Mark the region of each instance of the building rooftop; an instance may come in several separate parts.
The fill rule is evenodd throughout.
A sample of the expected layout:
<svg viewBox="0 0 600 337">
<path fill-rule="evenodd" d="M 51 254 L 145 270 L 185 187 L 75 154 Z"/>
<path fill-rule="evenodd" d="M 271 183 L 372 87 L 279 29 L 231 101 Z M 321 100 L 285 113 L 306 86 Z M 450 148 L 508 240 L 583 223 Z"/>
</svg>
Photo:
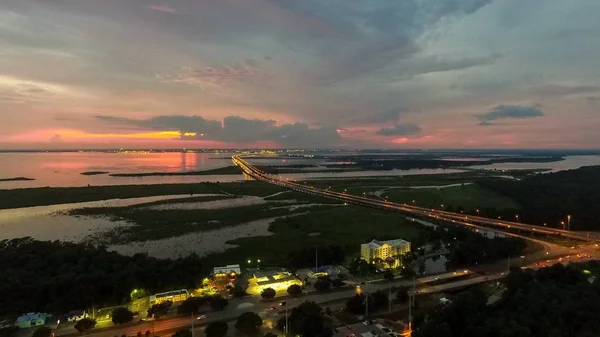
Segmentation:
<svg viewBox="0 0 600 337">
<path fill-rule="evenodd" d="M 411 243 L 407 241 L 402 239 L 396 239 L 394 240 L 389 240 L 385 241 L 373 240 L 370 242 L 365 245 L 367 245 L 371 248 L 375 249 L 380 248 L 385 244 L 392 246 L 399 246 L 409 244 Z"/>
</svg>

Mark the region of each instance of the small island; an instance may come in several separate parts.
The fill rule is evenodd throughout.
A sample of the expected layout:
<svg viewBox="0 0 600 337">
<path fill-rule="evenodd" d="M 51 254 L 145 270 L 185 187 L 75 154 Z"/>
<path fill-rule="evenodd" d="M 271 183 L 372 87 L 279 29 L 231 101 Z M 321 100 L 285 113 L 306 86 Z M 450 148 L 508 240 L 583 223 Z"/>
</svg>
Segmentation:
<svg viewBox="0 0 600 337">
<path fill-rule="evenodd" d="M 20 177 L 15 177 L 13 178 L 0 178 L 0 182 L 4 182 L 19 181 L 31 181 L 36 180 L 32 178 Z"/>
<path fill-rule="evenodd" d="M 107 174 L 110 172 L 102 171 L 89 171 L 80 173 L 82 175 L 92 176 L 95 175 L 102 175 Z"/>
<path fill-rule="evenodd" d="M 163 176 L 186 176 L 209 175 L 224 175 L 239 174 L 242 172 L 240 168 L 236 166 L 228 166 L 226 167 L 218 168 L 209 170 L 199 171 L 177 172 L 159 172 L 137 173 L 122 173 L 110 174 L 111 177 L 140 177 Z"/>
</svg>

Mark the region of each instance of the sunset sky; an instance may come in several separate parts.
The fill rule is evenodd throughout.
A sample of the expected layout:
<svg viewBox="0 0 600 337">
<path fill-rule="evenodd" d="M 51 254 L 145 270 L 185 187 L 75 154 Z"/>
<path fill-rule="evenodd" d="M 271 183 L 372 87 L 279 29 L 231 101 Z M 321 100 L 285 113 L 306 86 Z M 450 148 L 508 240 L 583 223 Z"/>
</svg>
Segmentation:
<svg viewBox="0 0 600 337">
<path fill-rule="evenodd" d="M 0 5 L 0 149 L 51 148 L 185 148 L 284 147 L 421 148 L 600 148 L 600 0 L 152 0 L 1 0 Z"/>
</svg>

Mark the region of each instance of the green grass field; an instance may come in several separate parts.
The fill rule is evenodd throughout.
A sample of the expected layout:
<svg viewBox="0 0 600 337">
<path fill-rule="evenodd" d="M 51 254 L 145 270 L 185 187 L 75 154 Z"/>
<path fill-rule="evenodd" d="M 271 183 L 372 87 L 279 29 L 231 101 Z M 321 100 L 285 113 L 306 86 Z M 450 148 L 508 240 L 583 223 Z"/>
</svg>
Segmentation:
<svg viewBox="0 0 600 337">
<path fill-rule="evenodd" d="M 244 182 L 216 183 L 172 184 L 138 185 L 98 186 L 58 188 L 39 188 L 0 190 L 0 209 L 4 209 L 24 207 L 93 201 L 120 198 L 130 198 L 154 196 L 169 195 L 214 194 L 250 195 L 259 196 L 266 196 L 287 190 L 281 187 L 256 181 L 242 181 Z"/>
<path fill-rule="evenodd" d="M 387 196 L 391 202 L 412 204 L 413 199 L 417 206 L 440 209 L 443 203 L 444 208 L 452 207 L 454 208 L 461 207 L 466 210 L 490 208 L 501 209 L 520 209 L 519 205 L 509 198 L 503 196 L 493 191 L 481 187 L 475 184 L 461 186 L 444 188 L 410 189 L 391 189 L 386 191 L 383 196 Z"/>
<path fill-rule="evenodd" d="M 80 216 L 99 216 L 117 220 L 124 220 L 134 225 L 122 227 L 104 233 L 99 237 L 94 238 L 108 244 L 120 244 L 137 241 L 155 240 L 183 235 L 194 232 L 198 232 L 238 225 L 257 220 L 305 212 L 310 209 L 316 209 L 330 206 L 316 206 L 309 208 L 303 208 L 291 210 L 287 208 L 273 208 L 280 205 L 269 204 L 264 204 L 221 209 L 198 209 L 184 210 L 180 209 L 166 210 L 156 210 L 144 208 L 130 207 L 84 208 L 71 211 L 69 215 Z"/>
<path fill-rule="evenodd" d="M 284 264 L 287 256 L 290 252 L 305 247 L 335 245 L 341 246 L 350 255 L 356 255 L 360 253 L 360 244 L 368 242 L 374 239 L 384 239 L 401 238 L 409 241 L 414 240 L 425 234 L 426 229 L 419 225 L 407 220 L 399 213 L 376 210 L 351 205 L 312 210 L 307 214 L 278 219 L 271 226 L 272 236 L 243 238 L 228 242 L 239 246 L 229 249 L 222 253 L 209 255 L 205 260 L 212 265 L 221 265 L 229 263 L 242 263 L 248 259 L 261 259 L 265 266 L 275 266 Z"/>
</svg>

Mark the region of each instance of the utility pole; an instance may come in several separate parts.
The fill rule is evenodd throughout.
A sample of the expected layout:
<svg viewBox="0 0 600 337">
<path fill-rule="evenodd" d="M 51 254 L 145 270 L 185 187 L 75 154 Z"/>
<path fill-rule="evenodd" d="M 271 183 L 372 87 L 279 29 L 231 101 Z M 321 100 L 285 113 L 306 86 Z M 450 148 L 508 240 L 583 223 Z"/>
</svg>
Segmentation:
<svg viewBox="0 0 600 337">
<path fill-rule="evenodd" d="M 389 290 L 388 295 L 388 313 L 391 313 L 392 303 L 391 286 L 391 281 L 389 281 L 389 285 L 388 290 Z"/>
<path fill-rule="evenodd" d="M 409 323 L 408 321 L 409 327 L 409 331 L 412 331 L 412 308 L 414 304 L 415 293 L 416 281 L 415 277 L 413 277 L 413 281 L 412 292 L 409 296 Z"/>
<path fill-rule="evenodd" d="M 369 297 L 368 290 L 368 282 L 369 281 L 365 282 L 365 320 L 367 320 L 368 316 L 368 301 Z"/>
<path fill-rule="evenodd" d="M 288 298 L 286 295 L 285 308 L 285 333 L 287 337 L 287 335 L 289 330 L 288 327 L 289 322 L 288 321 L 288 306 L 287 301 L 288 303 Z"/>
<path fill-rule="evenodd" d="M 191 331 L 192 337 L 194 337 L 195 333 L 194 335 L 194 312 L 193 312 L 189 315 L 191 315 Z"/>
</svg>

